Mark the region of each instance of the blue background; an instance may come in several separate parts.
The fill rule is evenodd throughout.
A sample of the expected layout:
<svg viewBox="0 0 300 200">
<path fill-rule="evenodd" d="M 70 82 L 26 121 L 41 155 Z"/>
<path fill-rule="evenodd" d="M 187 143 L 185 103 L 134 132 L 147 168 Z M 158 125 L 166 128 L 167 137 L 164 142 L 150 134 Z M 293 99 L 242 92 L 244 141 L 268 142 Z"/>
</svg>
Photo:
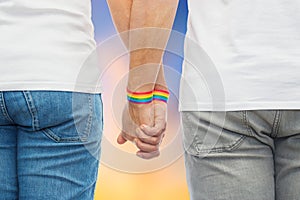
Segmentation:
<svg viewBox="0 0 300 200">
<path fill-rule="evenodd" d="M 117 34 L 113 24 L 106 1 L 107 0 L 92 0 L 93 6 L 93 20 L 95 28 L 95 38 L 98 43 L 104 40 L 112 35 Z M 187 13 L 188 13 L 186 0 L 180 0 L 175 22 L 173 28 L 173 30 L 180 32 L 184 34 L 186 33 L 186 29 Z M 164 64 L 170 66 L 179 72 L 181 72 L 182 60 L 181 56 L 177 56 L 170 53 L 166 51 L 164 59 Z M 183 46 L 184 40 L 180 41 L 176 41 L 176 47 L 179 51 L 183 52 Z"/>
</svg>

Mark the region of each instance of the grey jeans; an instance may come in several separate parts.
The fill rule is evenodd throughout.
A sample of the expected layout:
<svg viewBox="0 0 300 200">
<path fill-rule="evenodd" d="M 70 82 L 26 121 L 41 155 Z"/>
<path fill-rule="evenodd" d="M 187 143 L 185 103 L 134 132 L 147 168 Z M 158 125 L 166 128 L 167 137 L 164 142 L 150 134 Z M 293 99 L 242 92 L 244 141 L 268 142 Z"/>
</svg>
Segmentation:
<svg viewBox="0 0 300 200">
<path fill-rule="evenodd" d="M 182 122 L 184 133 L 185 161 L 187 177 L 191 200 L 300 200 L 300 111 L 284 110 L 260 110 L 256 111 L 209 112 L 182 112 Z"/>
</svg>

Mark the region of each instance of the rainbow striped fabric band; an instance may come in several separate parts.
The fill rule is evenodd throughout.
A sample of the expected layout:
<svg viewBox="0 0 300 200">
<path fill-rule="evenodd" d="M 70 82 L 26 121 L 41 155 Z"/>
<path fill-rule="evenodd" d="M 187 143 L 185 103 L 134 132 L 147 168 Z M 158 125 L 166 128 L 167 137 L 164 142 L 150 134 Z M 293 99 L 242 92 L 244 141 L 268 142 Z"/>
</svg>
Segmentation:
<svg viewBox="0 0 300 200">
<path fill-rule="evenodd" d="M 133 92 L 129 90 L 127 90 L 127 97 L 128 101 L 133 102 L 131 103 L 143 104 L 147 104 L 152 102 L 153 100 L 153 91 L 145 92 Z"/>
<path fill-rule="evenodd" d="M 129 90 L 127 90 L 127 97 L 128 101 L 133 103 L 140 104 L 146 104 L 150 103 L 155 100 L 157 101 L 161 101 L 167 103 L 170 95 L 168 91 L 162 90 L 157 90 L 146 92 L 133 92 Z"/>
<path fill-rule="evenodd" d="M 168 91 L 162 90 L 154 90 L 153 93 L 153 100 L 161 101 L 167 103 L 169 98 L 170 94 Z"/>
</svg>

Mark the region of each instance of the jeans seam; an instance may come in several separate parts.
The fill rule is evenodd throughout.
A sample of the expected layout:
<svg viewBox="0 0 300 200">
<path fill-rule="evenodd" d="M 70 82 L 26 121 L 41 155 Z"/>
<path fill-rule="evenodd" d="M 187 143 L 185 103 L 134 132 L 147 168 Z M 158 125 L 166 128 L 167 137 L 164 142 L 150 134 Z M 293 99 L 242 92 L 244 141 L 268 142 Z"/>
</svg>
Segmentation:
<svg viewBox="0 0 300 200">
<path fill-rule="evenodd" d="M 231 151 L 237 148 L 242 142 L 245 138 L 247 136 L 241 136 L 238 140 L 233 143 L 230 144 L 226 146 L 214 148 L 208 149 L 200 150 L 197 143 L 196 142 L 195 147 L 198 153 L 208 153 L 212 152 L 214 153 L 218 153 L 226 151 Z"/>
<path fill-rule="evenodd" d="M 197 131 L 191 131 L 191 126 L 193 125 L 190 125 L 191 118 L 191 114 L 194 114 L 193 111 L 182 111 L 181 114 L 181 123 L 183 131 L 183 146 L 184 150 L 190 153 L 193 151 L 193 147 L 195 147 L 194 141 L 195 141 L 196 134 L 195 132 Z M 192 133 L 188 140 L 186 139 L 185 138 L 187 134 L 187 129 L 188 129 L 188 132 L 191 133 Z M 191 153 L 194 154 L 198 154 L 198 152 L 194 152 L 196 153 Z M 187 128 L 187 127 L 189 124 L 189 127 Z M 198 126 L 197 129 L 198 131 Z M 191 140 L 189 139 L 192 138 Z M 190 123 L 187 123 L 188 122 Z M 186 142 L 187 141 L 189 142 Z"/>
<path fill-rule="evenodd" d="M 243 135 L 239 138 L 239 139 L 225 146 L 219 147 L 213 147 L 209 149 L 202 149 L 202 150 L 198 148 L 199 143 L 194 143 L 194 146 L 197 152 L 200 153 L 210 153 L 210 152 L 214 153 L 218 153 L 226 151 L 231 151 L 239 147 L 242 142 L 245 138 L 247 136 Z"/>
<path fill-rule="evenodd" d="M 100 118 L 101 116 L 102 126 L 104 123 L 103 112 L 104 110 L 103 105 L 102 96 L 100 93 L 99 95 L 101 107 L 101 114 Z"/>
<path fill-rule="evenodd" d="M 86 140 L 89 135 L 90 131 L 91 131 L 93 114 L 93 108 L 91 94 L 90 94 L 88 98 L 89 113 L 87 121 L 87 124 L 84 131 L 84 136 L 81 137 L 82 140 Z M 95 102 L 95 99 L 94 100 Z"/>
<path fill-rule="evenodd" d="M 253 136 L 254 134 L 250 126 L 249 120 L 248 119 L 248 115 L 246 114 L 248 114 L 247 110 L 244 110 L 243 113 L 243 120 L 244 126 L 245 126 L 247 131 L 249 135 L 249 136 Z"/>
<path fill-rule="evenodd" d="M 279 127 L 281 119 L 281 111 L 276 111 L 275 116 L 273 121 L 272 132 L 271 131 L 272 135 L 270 136 L 275 137 L 279 134 L 278 133 Z"/>
<path fill-rule="evenodd" d="M 48 137 L 56 142 L 59 142 L 57 143 L 62 142 L 85 142 L 85 140 L 80 137 L 79 138 L 77 137 L 63 138 L 63 139 L 57 136 L 49 129 L 48 128 L 41 131 Z"/>
<path fill-rule="evenodd" d="M 37 110 L 34 104 L 32 96 L 29 91 L 23 91 L 24 96 L 30 113 L 32 117 L 32 126 L 34 131 L 39 130 L 39 121 L 37 115 Z"/>
<path fill-rule="evenodd" d="M 5 104 L 3 92 L 0 92 L 0 104 L 1 110 L 5 118 L 9 121 L 13 123 L 14 123 L 14 122 L 9 115 Z"/>
</svg>

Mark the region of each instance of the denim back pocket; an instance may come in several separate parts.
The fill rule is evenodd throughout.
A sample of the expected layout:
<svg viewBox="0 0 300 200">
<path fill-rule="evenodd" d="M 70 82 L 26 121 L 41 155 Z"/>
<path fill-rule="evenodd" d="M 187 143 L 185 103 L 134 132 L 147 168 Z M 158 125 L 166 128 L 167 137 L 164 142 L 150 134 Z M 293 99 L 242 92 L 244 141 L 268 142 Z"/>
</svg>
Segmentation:
<svg viewBox="0 0 300 200">
<path fill-rule="evenodd" d="M 209 153 L 220 153 L 226 151 L 232 151 L 237 148 L 242 143 L 246 136 L 247 131 L 244 125 L 243 120 L 243 113 L 239 111 L 232 112 L 184 112 L 182 113 L 183 139 L 184 148 L 189 154 L 197 156 L 204 156 Z"/>
<path fill-rule="evenodd" d="M 42 131 L 48 137 L 56 142 L 86 142 L 90 134 L 93 121 L 95 95 L 82 93 L 63 92 L 45 91 L 33 91 L 35 92 L 30 92 L 36 112 L 37 117 L 38 121 L 38 129 Z"/>
</svg>

